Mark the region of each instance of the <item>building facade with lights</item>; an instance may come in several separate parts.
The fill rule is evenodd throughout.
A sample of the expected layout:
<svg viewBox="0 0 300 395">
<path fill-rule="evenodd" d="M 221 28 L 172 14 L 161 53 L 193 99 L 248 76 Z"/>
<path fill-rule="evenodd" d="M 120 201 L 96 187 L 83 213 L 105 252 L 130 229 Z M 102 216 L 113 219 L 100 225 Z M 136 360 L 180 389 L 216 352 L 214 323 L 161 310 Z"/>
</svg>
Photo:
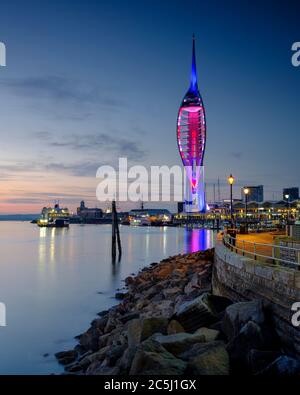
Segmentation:
<svg viewBox="0 0 300 395">
<path fill-rule="evenodd" d="M 204 168 L 203 164 L 206 141 L 206 121 L 204 105 L 198 88 L 196 67 L 195 40 L 193 36 L 192 63 L 190 85 L 188 90 L 181 103 L 178 114 L 177 123 L 177 139 L 179 152 L 185 169 L 185 185 L 184 208 L 184 213 L 205 213 L 207 209 L 205 196 L 204 177 Z"/>
</svg>

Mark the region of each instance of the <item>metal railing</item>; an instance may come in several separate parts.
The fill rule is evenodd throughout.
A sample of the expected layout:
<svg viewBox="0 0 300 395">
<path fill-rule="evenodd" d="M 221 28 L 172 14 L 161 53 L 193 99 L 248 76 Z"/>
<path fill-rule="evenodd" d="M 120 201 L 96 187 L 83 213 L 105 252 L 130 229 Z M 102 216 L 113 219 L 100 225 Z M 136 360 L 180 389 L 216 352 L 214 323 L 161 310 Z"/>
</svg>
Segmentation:
<svg viewBox="0 0 300 395">
<path fill-rule="evenodd" d="M 240 239 L 233 237 L 226 233 L 224 233 L 223 238 L 223 244 L 232 251 L 233 251 L 244 256 L 249 256 L 255 260 L 258 260 L 267 263 L 275 265 L 279 265 L 292 268 L 299 270 L 300 266 L 300 248 L 296 248 L 273 244 L 258 243 Z M 293 256 L 295 260 L 291 260 L 284 258 L 282 258 L 283 254 L 288 255 L 289 257 Z"/>
</svg>

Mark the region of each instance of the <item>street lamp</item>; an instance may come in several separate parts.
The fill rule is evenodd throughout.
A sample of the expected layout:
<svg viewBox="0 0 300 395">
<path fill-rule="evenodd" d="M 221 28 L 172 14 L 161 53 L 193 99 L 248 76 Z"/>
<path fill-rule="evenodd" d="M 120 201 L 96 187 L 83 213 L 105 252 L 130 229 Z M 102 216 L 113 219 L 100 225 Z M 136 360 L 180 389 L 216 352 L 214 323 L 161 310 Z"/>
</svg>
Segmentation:
<svg viewBox="0 0 300 395">
<path fill-rule="evenodd" d="M 248 233 L 248 227 L 247 212 L 248 206 L 247 208 L 248 202 L 248 195 L 250 191 L 249 192 L 249 188 L 245 187 L 244 189 L 245 199 L 245 209 L 246 225 L 246 230 Z"/>
<path fill-rule="evenodd" d="M 233 185 L 235 180 L 231 173 L 230 176 L 228 178 L 228 182 L 230 186 L 230 213 L 231 223 L 231 227 L 233 227 Z"/>
<path fill-rule="evenodd" d="M 290 202 L 289 200 L 290 196 L 289 194 L 285 194 L 285 198 L 287 201 L 287 206 L 288 210 L 287 215 L 287 224 L 289 221 L 289 216 L 290 206 Z"/>
</svg>

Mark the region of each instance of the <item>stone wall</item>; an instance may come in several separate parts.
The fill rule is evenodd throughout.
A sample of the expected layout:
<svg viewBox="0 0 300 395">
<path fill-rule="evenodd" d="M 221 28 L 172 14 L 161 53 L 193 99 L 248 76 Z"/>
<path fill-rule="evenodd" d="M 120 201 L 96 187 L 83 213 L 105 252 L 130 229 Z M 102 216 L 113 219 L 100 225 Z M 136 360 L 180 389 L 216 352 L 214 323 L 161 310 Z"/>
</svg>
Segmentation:
<svg viewBox="0 0 300 395">
<path fill-rule="evenodd" d="M 291 262 L 300 263 L 300 241 L 298 241 L 292 238 L 286 238 L 282 239 L 278 238 L 277 244 L 281 247 L 287 247 L 288 249 L 284 248 L 280 248 L 279 251 L 279 258 Z"/>
<path fill-rule="evenodd" d="M 214 294 L 228 297 L 234 301 L 244 301 L 256 299 L 262 299 L 267 310 L 270 314 L 270 318 L 279 336 L 289 352 L 300 355 L 300 329 L 292 326 L 291 321 L 292 314 L 291 307 L 294 302 L 300 302 L 300 271 L 282 267 L 264 264 L 247 257 L 239 255 L 225 247 L 221 241 L 218 241 L 215 249 L 215 253 L 212 283 Z"/>
</svg>

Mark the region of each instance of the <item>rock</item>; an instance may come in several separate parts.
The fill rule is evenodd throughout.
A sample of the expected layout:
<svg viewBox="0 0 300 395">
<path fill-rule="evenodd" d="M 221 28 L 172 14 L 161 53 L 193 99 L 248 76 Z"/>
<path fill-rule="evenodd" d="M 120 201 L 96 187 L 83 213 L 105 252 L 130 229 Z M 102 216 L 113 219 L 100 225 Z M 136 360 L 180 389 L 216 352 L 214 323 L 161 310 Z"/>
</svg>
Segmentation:
<svg viewBox="0 0 300 395">
<path fill-rule="evenodd" d="M 79 361 L 79 363 L 84 371 L 88 366 L 92 364 L 97 362 L 100 363 L 105 359 L 106 355 L 110 348 L 110 346 L 107 346 L 103 348 L 96 352 L 86 356 Z"/>
<path fill-rule="evenodd" d="M 174 302 L 171 300 L 161 300 L 163 301 L 155 302 L 151 301 L 143 311 L 142 314 L 145 317 L 149 318 L 153 317 L 157 318 L 164 317 L 168 319 L 169 319 L 173 316 L 174 310 Z"/>
<path fill-rule="evenodd" d="M 176 309 L 175 314 L 175 318 L 180 322 L 187 332 L 193 332 L 199 328 L 205 326 L 207 326 L 219 320 L 218 316 L 228 305 L 231 301 L 226 298 L 219 297 L 206 293 L 204 293 L 195 299 L 191 301 L 186 302 L 182 304 Z"/>
<path fill-rule="evenodd" d="M 182 289 L 179 287 L 175 287 L 171 288 L 167 288 L 162 291 L 163 296 L 167 299 L 171 299 L 174 298 L 182 292 Z"/>
<path fill-rule="evenodd" d="M 136 345 L 140 343 L 141 339 L 141 319 L 134 319 L 129 322 L 127 334 L 128 339 L 128 343 L 129 347 L 131 347 Z"/>
<path fill-rule="evenodd" d="M 128 293 L 117 292 L 115 295 L 115 299 L 120 300 L 121 300 L 125 299 L 128 295 Z"/>
<path fill-rule="evenodd" d="M 129 322 L 128 329 L 128 345 L 131 346 L 138 344 L 149 337 L 154 333 L 158 333 L 167 334 L 168 320 L 169 319 L 161 317 L 159 318 L 151 317 L 153 318 L 148 318 L 134 319 Z"/>
<path fill-rule="evenodd" d="M 137 350 L 137 346 L 132 346 L 127 348 L 121 357 L 117 362 L 116 366 L 118 366 L 120 370 L 120 374 L 128 375 L 134 358 Z"/>
<path fill-rule="evenodd" d="M 206 343 L 206 347 L 204 347 L 201 351 L 198 349 L 199 354 L 189 360 L 187 368 L 187 374 L 198 375 L 229 375 L 229 357 L 224 345 L 222 342 L 213 342 L 211 343 Z"/>
<path fill-rule="evenodd" d="M 273 376 L 275 377 L 280 376 L 299 376 L 300 374 L 300 361 L 285 355 L 279 357 L 272 363 L 264 369 L 258 373 L 258 375 Z"/>
<path fill-rule="evenodd" d="M 110 366 L 114 366 L 119 358 L 121 358 L 121 357 L 127 348 L 128 347 L 124 344 L 125 345 L 118 345 L 111 347 L 109 347 L 109 349 L 106 353 L 106 357 L 107 365 Z"/>
<path fill-rule="evenodd" d="M 221 333 L 217 330 L 211 329 L 204 327 L 200 328 L 194 333 L 196 334 L 203 335 L 205 339 L 206 342 L 210 342 L 216 340 L 220 334 Z"/>
<path fill-rule="evenodd" d="M 140 345 L 134 357 L 130 371 L 129 375 L 182 375 L 185 371 L 187 363 L 181 360 L 176 358 L 159 344 L 152 339 L 148 339 L 148 340 Z"/>
<path fill-rule="evenodd" d="M 133 277 L 132 276 L 128 276 L 125 280 L 125 285 L 127 286 L 131 285 L 135 282 Z"/>
<path fill-rule="evenodd" d="M 151 337 L 167 350 L 173 354 L 177 355 L 183 352 L 194 344 L 204 342 L 206 338 L 201 334 L 178 333 L 171 335 L 165 335 L 167 336 L 156 334 Z"/>
<path fill-rule="evenodd" d="M 221 345 L 225 347 L 225 343 L 222 341 L 214 341 L 212 342 L 196 343 L 183 352 L 178 355 L 179 358 L 185 361 L 188 361 L 196 357 L 204 352 L 205 352 L 213 347 L 216 347 L 217 345 Z"/>
<path fill-rule="evenodd" d="M 77 373 L 77 374 L 83 371 L 83 370 L 82 366 L 78 363 L 75 363 L 71 365 L 65 367 L 65 371 L 66 371 L 70 373 Z"/>
<path fill-rule="evenodd" d="M 99 337 L 98 337 L 97 341 L 97 345 L 96 350 L 92 349 L 94 351 L 96 351 L 100 349 L 105 347 L 107 344 L 110 338 L 111 334 L 109 333 L 103 335 Z"/>
<path fill-rule="evenodd" d="M 175 320 L 171 320 L 168 326 L 167 330 L 167 334 L 170 335 L 178 333 L 182 333 L 185 332 L 184 328 L 182 326 L 179 322 Z"/>
<path fill-rule="evenodd" d="M 264 340 L 261 329 L 255 322 L 250 321 L 245 324 L 237 335 L 228 343 L 227 348 L 229 355 L 234 368 L 238 371 L 245 370 L 249 370 L 249 353 L 251 349 L 263 350 L 264 346 Z"/>
<path fill-rule="evenodd" d="M 248 354 L 248 362 L 249 368 L 252 374 L 254 374 L 263 370 L 282 354 L 280 351 L 263 351 L 252 349 Z"/>
<path fill-rule="evenodd" d="M 251 321 L 259 325 L 263 324 L 265 320 L 263 309 L 262 302 L 261 300 L 253 300 L 255 301 L 235 303 L 228 307 L 226 309 L 223 321 L 223 330 L 229 340 L 238 334 L 243 325 L 250 321 Z"/>
<path fill-rule="evenodd" d="M 102 311 L 97 314 L 97 315 L 101 317 L 108 315 L 109 311 L 108 310 L 104 310 Z"/>
<path fill-rule="evenodd" d="M 103 333 L 103 329 L 104 325 L 107 325 L 108 320 L 108 316 L 97 319 L 95 319 L 91 324 L 92 326 L 84 333 L 79 337 L 79 343 L 83 350 L 88 350 L 97 351 L 99 348 L 98 343 L 99 335 L 100 337 Z"/>
<path fill-rule="evenodd" d="M 124 324 L 129 321 L 133 319 L 139 318 L 140 315 L 139 312 L 131 312 L 126 314 L 125 313 L 122 317 L 121 316 L 119 320 Z"/>
<path fill-rule="evenodd" d="M 55 356 L 60 364 L 65 365 L 71 364 L 73 362 L 77 359 L 78 353 L 74 350 L 70 350 L 68 351 L 64 351 L 56 353 Z"/>
<path fill-rule="evenodd" d="M 163 288 L 163 284 L 161 283 L 160 283 L 153 285 L 153 286 L 146 290 L 143 294 L 145 298 L 150 299 L 154 297 L 155 296 L 160 293 L 160 292 Z"/>
<path fill-rule="evenodd" d="M 109 320 L 108 316 L 104 316 L 106 317 L 97 318 L 92 321 L 91 326 L 96 329 L 102 332 L 103 333 L 107 324 L 108 320 Z"/>
<path fill-rule="evenodd" d="M 120 370 L 117 366 L 113 367 L 105 366 L 97 366 L 91 365 L 87 371 L 86 374 L 89 375 L 118 375 L 120 371 Z"/>
<path fill-rule="evenodd" d="M 195 273 L 192 277 L 190 281 L 188 283 L 184 288 L 184 292 L 185 294 L 189 294 L 195 290 L 195 288 L 199 288 L 198 279 L 198 273 Z"/>
</svg>

